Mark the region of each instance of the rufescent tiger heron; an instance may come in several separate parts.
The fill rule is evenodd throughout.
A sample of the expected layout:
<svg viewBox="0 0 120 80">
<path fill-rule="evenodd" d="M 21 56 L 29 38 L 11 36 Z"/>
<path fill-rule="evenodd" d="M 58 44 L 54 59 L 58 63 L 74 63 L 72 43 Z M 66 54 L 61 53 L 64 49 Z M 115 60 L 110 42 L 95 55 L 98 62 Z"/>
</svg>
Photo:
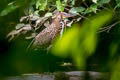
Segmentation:
<svg viewBox="0 0 120 80">
<path fill-rule="evenodd" d="M 36 50 L 37 48 L 37 50 L 40 49 L 47 49 L 53 41 L 57 36 L 58 35 L 59 35 L 62 29 L 61 22 L 62 22 L 64 18 L 72 17 L 76 15 L 70 14 L 63 12 L 58 11 L 58 12 L 55 13 L 55 17 L 51 24 L 49 25 L 51 26 L 49 26 L 44 29 L 36 36 L 32 45 L 32 48 Z"/>
</svg>

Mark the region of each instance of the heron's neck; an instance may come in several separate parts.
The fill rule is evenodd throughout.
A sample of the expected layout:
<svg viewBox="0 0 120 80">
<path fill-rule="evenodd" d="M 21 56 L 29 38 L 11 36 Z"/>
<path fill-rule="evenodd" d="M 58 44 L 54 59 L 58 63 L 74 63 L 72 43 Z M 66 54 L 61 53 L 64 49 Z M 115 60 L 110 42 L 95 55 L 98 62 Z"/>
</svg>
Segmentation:
<svg viewBox="0 0 120 80">
<path fill-rule="evenodd" d="M 53 20 L 52 24 L 56 25 L 54 26 L 52 27 L 60 28 L 62 19 L 61 15 L 59 15 Z"/>
</svg>

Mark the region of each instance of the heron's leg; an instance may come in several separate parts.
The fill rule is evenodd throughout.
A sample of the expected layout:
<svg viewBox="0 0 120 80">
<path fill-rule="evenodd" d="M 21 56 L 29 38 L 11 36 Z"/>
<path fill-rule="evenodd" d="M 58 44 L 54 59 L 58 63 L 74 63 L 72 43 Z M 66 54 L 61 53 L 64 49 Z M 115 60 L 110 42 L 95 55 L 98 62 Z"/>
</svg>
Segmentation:
<svg viewBox="0 0 120 80">
<path fill-rule="evenodd" d="M 61 28 L 62 28 L 60 32 L 60 37 L 64 36 L 63 35 L 64 30 L 65 26 L 65 22 L 63 21 L 59 22 L 61 23 Z"/>
<path fill-rule="evenodd" d="M 47 55 L 50 50 L 52 46 L 52 44 L 48 46 L 46 50 L 47 50 Z"/>
</svg>

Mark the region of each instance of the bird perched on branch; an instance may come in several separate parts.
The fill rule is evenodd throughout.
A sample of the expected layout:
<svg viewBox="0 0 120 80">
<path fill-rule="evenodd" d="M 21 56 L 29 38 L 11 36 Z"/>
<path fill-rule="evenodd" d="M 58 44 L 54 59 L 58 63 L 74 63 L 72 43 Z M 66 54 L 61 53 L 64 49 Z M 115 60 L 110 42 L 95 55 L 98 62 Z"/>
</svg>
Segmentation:
<svg viewBox="0 0 120 80">
<path fill-rule="evenodd" d="M 49 46 L 57 36 L 58 34 L 59 36 L 59 32 L 60 33 L 62 29 L 61 22 L 63 23 L 62 26 L 64 24 L 63 19 L 68 17 L 72 17 L 76 15 L 70 14 L 68 14 L 64 12 L 57 11 L 55 14 L 55 18 L 54 19 L 50 25 L 51 26 L 49 26 L 44 29 L 36 36 L 32 45 L 32 48 L 37 49 L 45 49 L 49 47 Z"/>
</svg>

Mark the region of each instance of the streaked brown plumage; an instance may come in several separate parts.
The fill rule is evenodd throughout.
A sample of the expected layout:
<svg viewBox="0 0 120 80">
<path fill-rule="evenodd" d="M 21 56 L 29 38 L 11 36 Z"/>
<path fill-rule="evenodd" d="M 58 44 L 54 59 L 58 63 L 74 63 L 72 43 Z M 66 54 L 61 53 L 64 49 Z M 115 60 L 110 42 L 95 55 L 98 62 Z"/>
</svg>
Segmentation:
<svg viewBox="0 0 120 80">
<path fill-rule="evenodd" d="M 54 20 L 52 21 L 51 25 L 47 27 L 43 30 L 36 36 L 34 41 L 32 47 L 36 49 L 41 49 L 39 48 L 44 49 L 46 49 L 48 46 L 49 48 L 49 46 L 57 36 L 60 32 L 62 28 L 61 27 L 61 23 L 60 22 L 62 21 L 63 17 L 67 17 L 66 13 L 62 12 L 58 12 L 54 15 L 56 16 Z M 69 14 L 68 17 L 74 16 L 72 15 L 70 16 Z"/>
<path fill-rule="evenodd" d="M 35 41 L 34 41 L 32 46 L 35 48 L 42 48 L 43 49 L 48 47 L 52 42 L 55 37 L 56 39 L 56 37 L 59 33 L 61 29 L 60 22 L 62 20 L 62 16 L 61 12 L 57 12 L 56 15 L 55 19 L 53 20 L 52 24 L 43 30 L 35 37 Z"/>
</svg>

